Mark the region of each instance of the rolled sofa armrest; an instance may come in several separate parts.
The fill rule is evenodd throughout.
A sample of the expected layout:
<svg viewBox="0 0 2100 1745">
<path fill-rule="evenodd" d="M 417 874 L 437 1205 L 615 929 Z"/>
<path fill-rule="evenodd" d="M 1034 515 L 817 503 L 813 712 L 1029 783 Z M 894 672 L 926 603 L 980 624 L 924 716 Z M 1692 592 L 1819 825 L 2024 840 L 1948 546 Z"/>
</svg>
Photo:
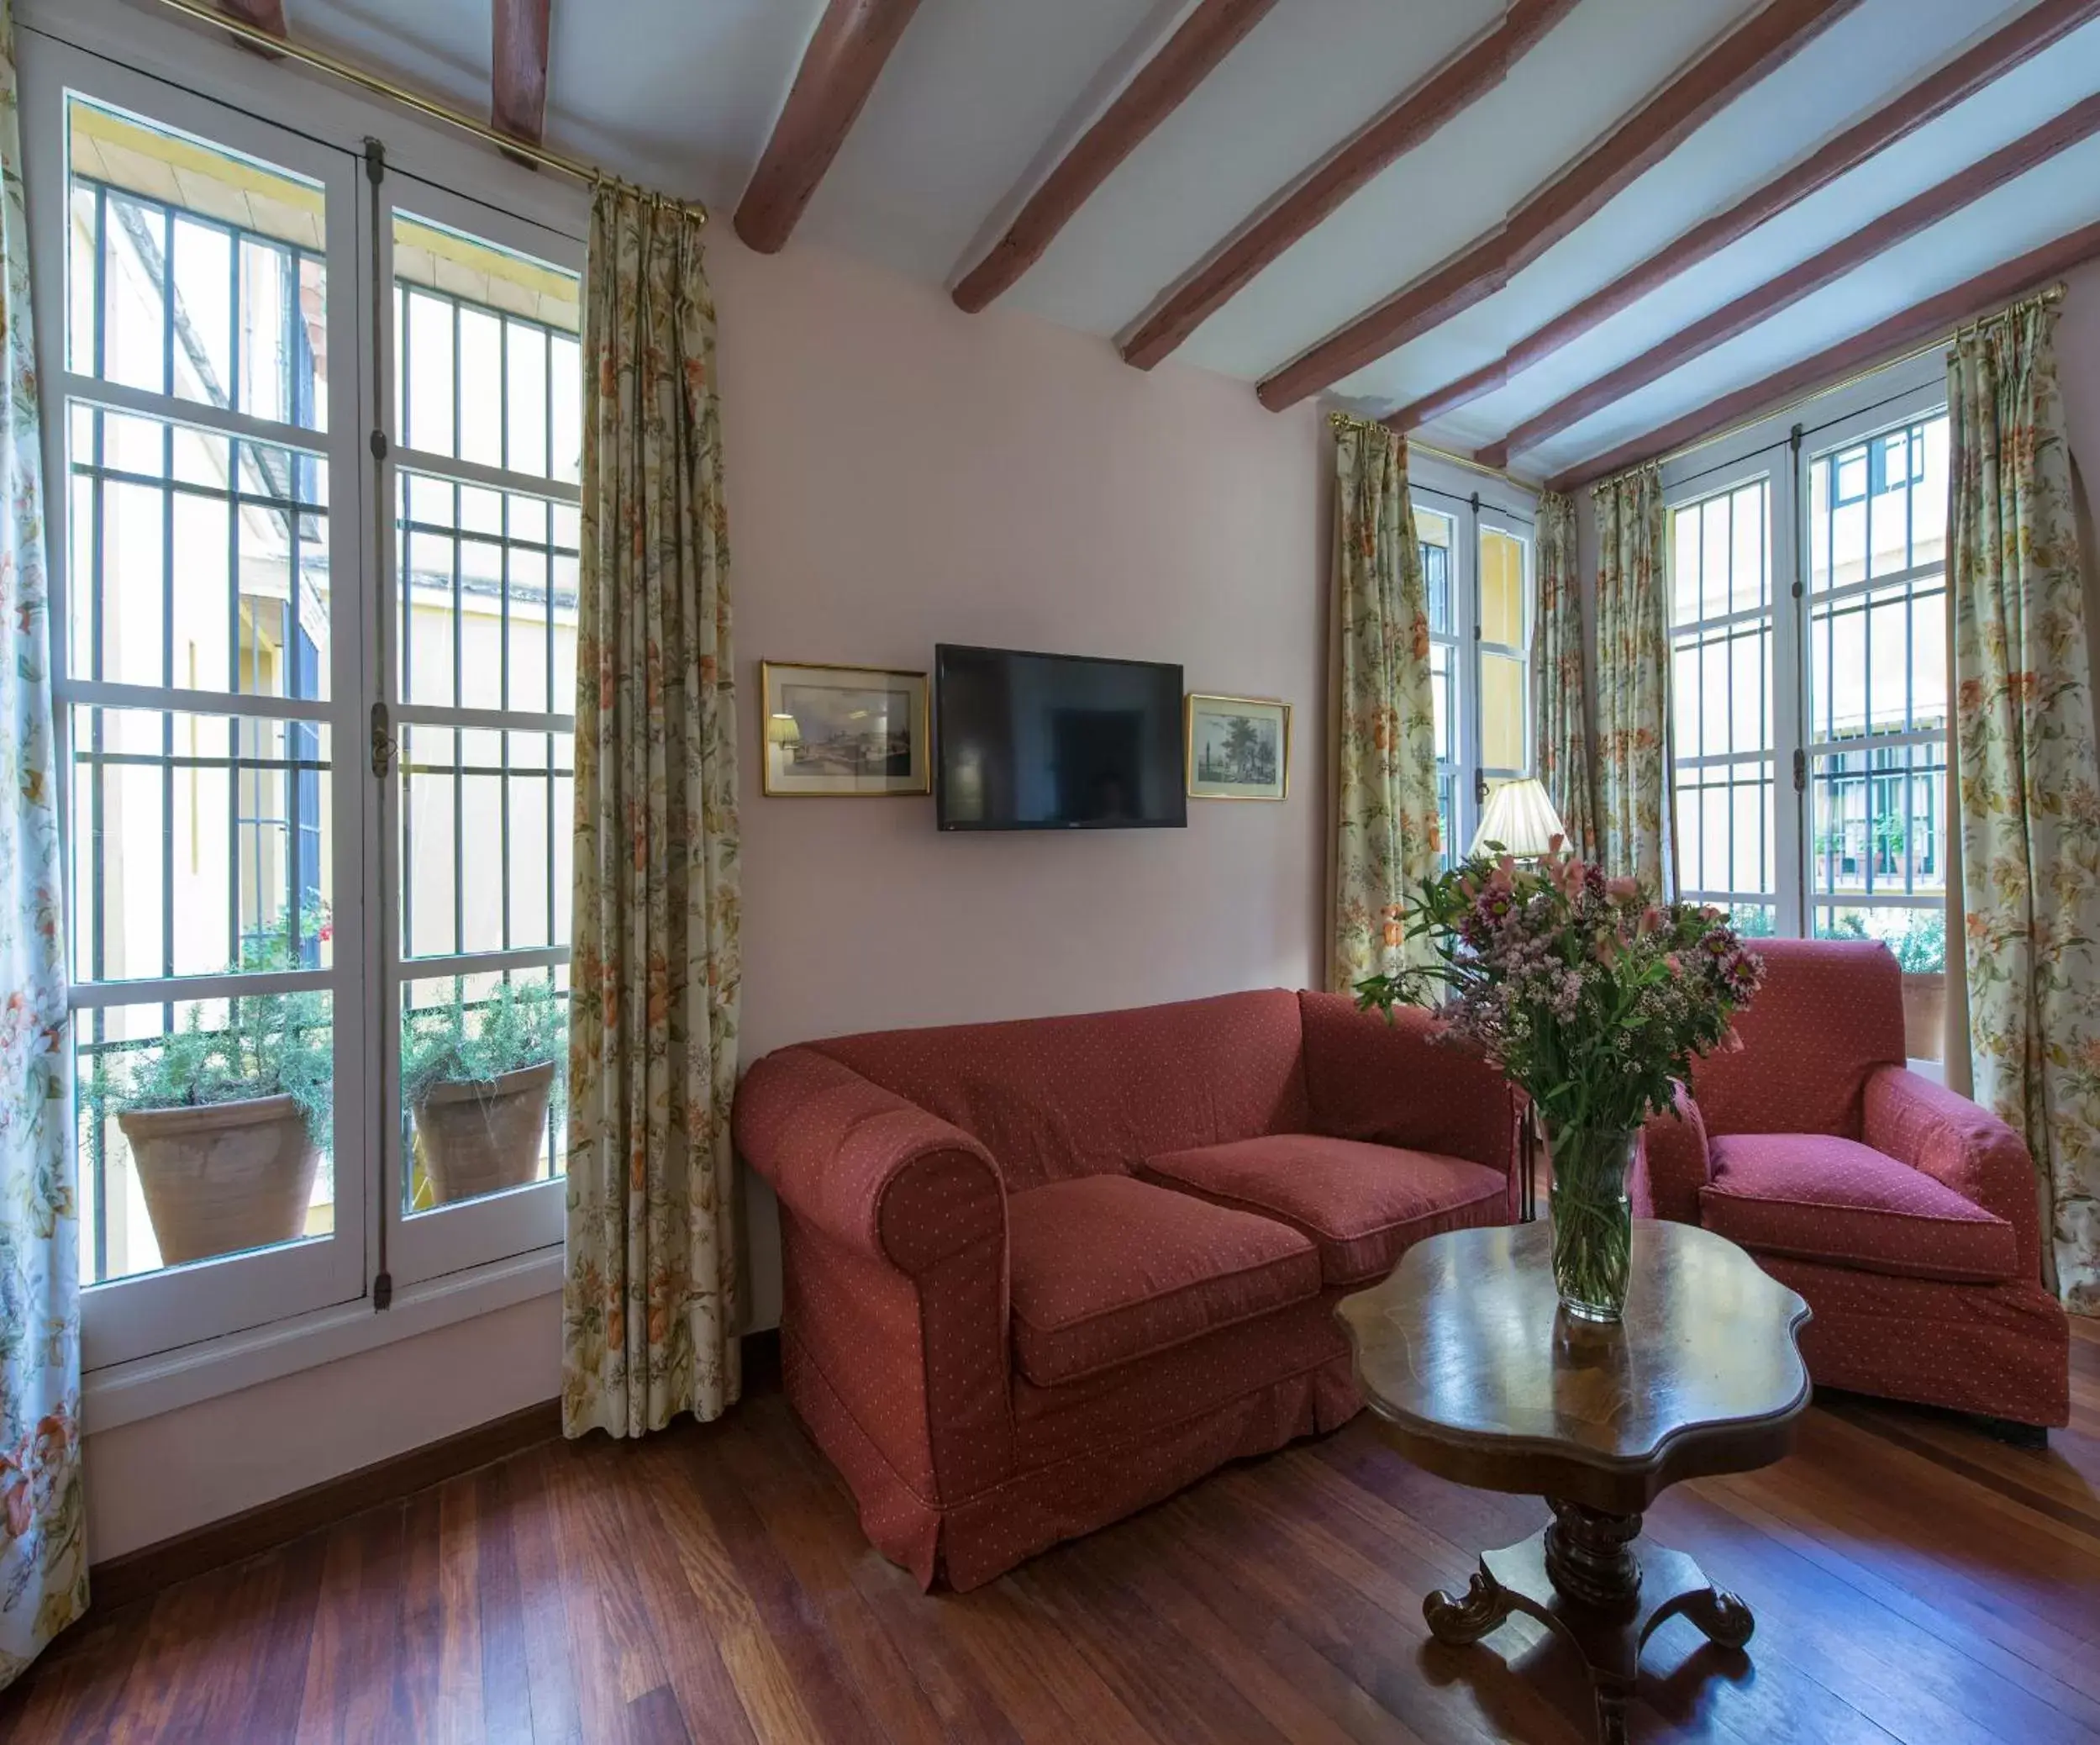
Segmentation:
<svg viewBox="0 0 2100 1745">
<path fill-rule="evenodd" d="M 1638 1179 L 1633 1190 L 1637 1214 L 1695 1225 L 1700 1222 L 1700 1190 L 1708 1181 L 1710 1166 L 1707 1131 L 1702 1114 L 1687 1088 L 1678 1085 L 1674 1110 L 1651 1117 L 1642 1130 L 1643 1157 L 1639 1173 L 1645 1179 L 1645 1205 L 1642 1183 Z"/>
<path fill-rule="evenodd" d="M 1329 1136 L 1392 1145 L 1466 1158 L 1503 1173 L 1509 1183 L 1509 1216 L 1517 1216 L 1519 1097 L 1501 1073 L 1467 1049 L 1436 1040 L 1439 1026 L 1431 1013 L 1414 1007 L 1397 1008 L 1390 1018 L 1360 1010 L 1346 995 L 1308 993 L 1300 995 L 1308 1097 L 1315 1130 Z"/>
<path fill-rule="evenodd" d="M 2023 1278 L 2039 1278 L 2039 1211 L 2033 1162 L 2024 1141 L 2006 1122 L 1974 1102 L 1903 1067 L 1885 1064 L 1871 1070 L 1865 1085 L 1863 1137 L 1866 1145 L 1925 1173 L 1966 1199 L 2013 1226 Z"/>
<path fill-rule="evenodd" d="M 979 1242 L 1005 1241 L 1005 1194 L 1001 1174 L 987 1148 L 966 1132 L 813 1049 L 789 1047 L 754 1063 L 738 1090 L 734 1113 L 734 1143 L 793 1215 L 839 1244 L 916 1277 L 931 1273 L 945 1260 Z"/>
</svg>

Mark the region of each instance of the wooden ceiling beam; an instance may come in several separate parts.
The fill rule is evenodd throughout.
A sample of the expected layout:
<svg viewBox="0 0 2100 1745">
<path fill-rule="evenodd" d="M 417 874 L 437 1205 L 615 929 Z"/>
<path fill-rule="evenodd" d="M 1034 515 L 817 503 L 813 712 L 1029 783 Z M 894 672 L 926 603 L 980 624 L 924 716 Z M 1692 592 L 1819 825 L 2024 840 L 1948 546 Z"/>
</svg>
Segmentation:
<svg viewBox="0 0 2100 1745">
<path fill-rule="evenodd" d="M 1987 314 L 2087 261 L 2100 258 L 2100 221 L 2068 234 L 1908 308 L 1824 351 L 1561 472 L 1547 481 L 1549 489 L 1569 492 L 1637 464 L 1700 444 L 1761 414 L 1773 414 L 1811 394 L 1900 358 L 1906 351 L 1950 334 L 1960 324 Z"/>
<path fill-rule="evenodd" d="M 830 0 L 807 48 L 771 139 L 734 217 L 734 229 L 747 245 L 762 253 L 777 252 L 785 244 L 845 139 L 918 4 L 918 0 Z"/>
<path fill-rule="evenodd" d="M 1377 116 L 1271 201 L 1161 299 L 1121 346 L 1125 361 L 1148 370 L 1166 357 L 1262 271 L 1379 174 L 1502 82 L 1510 67 L 1571 9 L 1576 0 L 1511 0 L 1499 22 L 1424 75 Z"/>
<path fill-rule="evenodd" d="M 1909 134 L 2100 15 L 2100 0 L 2043 0 L 2033 7 L 1729 208 L 1689 230 L 1606 286 L 1518 341 L 1497 359 L 1403 408 L 1385 421 L 1403 434 L 1506 385 L 1509 380 Z"/>
<path fill-rule="evenodd" d="M 1018 281 L 1115 169 L 1176 109 L 1272 8 L 1276 0 L 1201 0 L 1157 52 L 1146 62 L 1031 195 L 1003 235 L 955 287 L 952 299 L 966 313 L 977 313 Z"/>
<path fill-rule="evenodd" d="M 1775 70 L 1859 3 L 1859 0 L 1767 0 L 1767 3 L 1697 57 L 1561 175 L 1534 190 L 1501 224 L 1260 382 L 1257 392 L 1263 405 L 1278 411 L 1318 393 L 1495 293 L 1514 273 L 1582 224 L 1718 111 Z"/>
<path fill-rule="evenodd" d="M 540 144 L 544 130 L 549 50 L 550 0 L 492 0 L 492 125 L 499 132 L 531 145 Z"/>
<path fill-rule="evenodd" d="M 1532 448 L 1766 320 L 2071 146 L 2100 132 L 2100 94 L 2097 94 L 1878 218 L 1839 241 L 1666 339 L 1624 365 L 1593 380 L 1516 426 L 1503 440 L 1480 450 L 1484 463 L 1503 467 L 1511 453 Z"/>
</svg>

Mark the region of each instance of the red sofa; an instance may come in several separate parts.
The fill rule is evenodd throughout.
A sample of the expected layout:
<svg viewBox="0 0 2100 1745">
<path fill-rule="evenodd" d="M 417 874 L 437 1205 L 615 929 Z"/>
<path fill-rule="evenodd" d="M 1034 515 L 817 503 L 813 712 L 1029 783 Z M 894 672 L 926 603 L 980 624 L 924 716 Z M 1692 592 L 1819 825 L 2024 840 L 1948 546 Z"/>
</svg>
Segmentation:
<svg viewBox="0 0 2100 1745">
<path fill-rule="evenodd" d="M 1162 1499 L 1218 1465 L 1340 1424 L 1360 1408 L 1333 1303 L 1387 1273 L 1408 1243 L 1445 1229 L 1511 1221 L 1515 1213 L 1515 1104 L 1498 1074 L 1429 1040 L 1426 1020 L 1409 1015 L 1391 1027 L 1339 997 L 1272 990 L 1097 1015 L 864 1035 L 786 1048 L 755 1063 L 738 1093 L 737 1147 L 779 1194 L 784 1251 L 783 1362 L 790 1402 L 853 1489 L 871 1542 L 928 1584 L 976 1587 L 1041 1549 Z"/>
<path fill-rule="evenodd" d="M 1758 941 L 1768 971 L 1763 988 L 1736 1023 L 1744 1048 L 1700 1061 L 1677 1116 L 1659 1116 L 1646 1127 L 1645 1179 L 1635 1182 L 1636 1212 L 1700 1224 L 1739 1243 L 1813 1309 L 1801 1345 L 1812 1376 L 1820 1385 L 1950 1408 L 2034 1427 L 2068 1422 L 2068 1325 L 2064 1310 L 2040 1284 L 2039 1220 L 2034 1168 L 2023 1141 L 1988 1111 L 1907 1069 L 1901 971 L 1886 946 L 1870 942 Z"/>
</svg>

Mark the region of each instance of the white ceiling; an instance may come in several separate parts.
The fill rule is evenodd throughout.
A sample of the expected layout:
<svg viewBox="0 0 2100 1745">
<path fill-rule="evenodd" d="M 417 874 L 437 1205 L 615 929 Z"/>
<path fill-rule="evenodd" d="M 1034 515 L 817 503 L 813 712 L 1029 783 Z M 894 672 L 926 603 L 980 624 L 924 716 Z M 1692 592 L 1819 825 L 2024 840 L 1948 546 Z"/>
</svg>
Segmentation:
<svg viewBox="0 0 2100 1745">
<path fill-rule="evenodd" d="M 1127 331 L 1187 272 L 1327 152 L 1499 15 L 1499 0 L 1281 0 L 1200 87 L 1115 171 L 1003 302 L 1106 340 Z M 1047 171 L 1192 8 L 1196 0 L 924 0 L 795 235 L 946 286 L 973 265 Z M 1502 84 L 1371 181 L 1203 324 L 1176 359 L 1252 381 L 1264 377 L 1484 233 L 1757 5 L 1756 0 L 1582 0 Z M 1335 386 L 1347 403 L 1382 414 L 1466 373 L 1876 108 L 1961 49 L 2027 9 L 1996 0 L 1866 0 L 1707 124 L 1497 294 Z M 636 178 L 733 210 L 769 136 L 824 0 L 554 0 L 547 140 Z M 1431 442 L 1475 447 L 2100 88 L 2099 21 L 1481 399 L 1425 428 Z M 2100 150 L 2088 143 L 2034 171 L 1812 297 L 1513 461 L 1527 474 L 1573 466 L 2100 215 Z M 488 0 L 287 0 L 292 31 L 482 111 L 489 82 Z"/>
</svg>

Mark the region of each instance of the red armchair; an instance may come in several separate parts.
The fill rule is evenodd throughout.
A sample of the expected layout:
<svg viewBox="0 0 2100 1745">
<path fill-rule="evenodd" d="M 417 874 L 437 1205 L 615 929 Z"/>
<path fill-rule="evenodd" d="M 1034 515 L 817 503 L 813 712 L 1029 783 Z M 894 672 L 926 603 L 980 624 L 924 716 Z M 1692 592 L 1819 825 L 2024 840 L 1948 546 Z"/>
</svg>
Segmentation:
<svg viewBox="0 0 2100 1745">
<path fill-rule="evenodd" d="M 1408 1243 L 1444 1229 L 1508 1221 L 1515 1215 L 1514 1108 L 1508 1087 L 1486 1067 L 1429 1043 L 1426 1020 L 1409 1015 L 1391 1027 L 1338 997 L 1273 991 L 1092 1016 L 860 1036 L 784 1049 L 756 1062 L 739 1090 L 734 1118 L 738 1148 L 779 1194 L 784 1252 L 783 1362 L 790 1402 L 854 1491 L 869 1539 L 928 1585 L 940 1574 L 959 1589 L 987 1582 L 1029 1555 L 1166 1496 L 1218 1465 L 1339 1424 L 1360 1407 L 1333 1303 L 1389 1270 Z"/>
<path fill-rule="evenodd" d="M 1743 1050 L 1702 1060 L 1675 1115 L 1659 1116 L 1646 1127 L 1645 1179 L 1636 1182 L 1636 1210 L 1706 1226 L 1739 1243 L 1814 1310 L 1801 1345 L 1814 1380 L 1834 1388 L 1934 1405 L 2034 1427 L 2068 1422 L 2068 1326 L 2063 1310 L 2040 1284 L 2039 1223 L 2034 1169 L 2023 1141 L 1995 1115 L 1906 1069 L 1900 970 L 1889 952 L 1874 942 L 1760 941 L 1768 973 L 1764 988 L 1738 1022 Z"/>
</svg>

